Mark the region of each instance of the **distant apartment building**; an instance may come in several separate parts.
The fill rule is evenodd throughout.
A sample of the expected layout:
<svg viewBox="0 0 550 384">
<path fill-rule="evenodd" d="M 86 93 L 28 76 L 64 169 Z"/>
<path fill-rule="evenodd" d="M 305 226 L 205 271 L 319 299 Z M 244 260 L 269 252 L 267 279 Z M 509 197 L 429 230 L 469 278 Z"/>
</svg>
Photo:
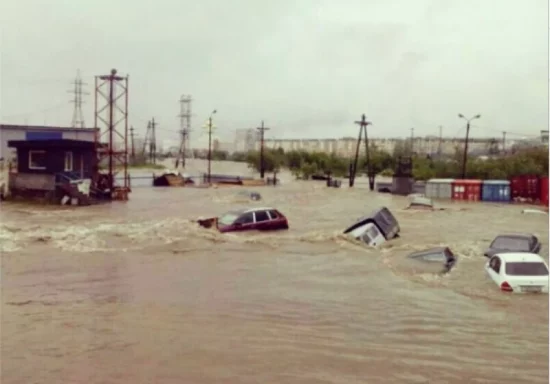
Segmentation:
<svg viewBox="0 0 550 384">
<path fill-rule="evenodd" d="M 235 133 L 235 138 L 233 147 L 233 151 L 240 152 L 246 152 L 254 150 L 258 141 L 258 133 L 256 129 L 252 128 L 248 129 L 237 129 Z"/>
<path fill-rule="evenodd" d="M 544 144 L 548 145 L 549 141 L 549 131 L 547 130 L 541 130 L 541 142 Z"/>
<path fill-rule="evenodd" d="M 223 151 L 231 153 L 234 152 L 234 143 L 222 141 L 217 138 L 213 140 L 212 145 L 212 149 L 215 151 Z"/>
<path fill-rule="evenodd" d="M 354 156 L 357 149 L 357 138 L 351 137 L 346 137 L 338 139 L 266 139 L 264 144 L 266 148 L 274 149 L 281 148 L 286 151 L 300 150 L 310 152 L 315 152 L 334 153 L 340 156 L 346 157 L 350 157 Z M 464 142 L 464 138 L 441 138 L 433 136 L 426 137 L 415 137 L 412 142 L 412 147 L 415 153 L 420 154 L 434 154 L 451 155 L 455 154 L 456 150 L 463 148 Z M 388 153 L 392 153 L 398 144 L 411 146 L 411 139 L 387 138 L 369 138 L 370 145 L 374 145 L 379 149 Z M 495 142 L 495 138 L 471 138 L 469 141 L 469 147 L 472 152 L 488 152 Z M 364 142 L 362 139 L 359 149 L 359 154 L 362 155 L 366 152 Z M 258 140 L 252 148 L 259 150 L 260 144 Z"/>
</svg>

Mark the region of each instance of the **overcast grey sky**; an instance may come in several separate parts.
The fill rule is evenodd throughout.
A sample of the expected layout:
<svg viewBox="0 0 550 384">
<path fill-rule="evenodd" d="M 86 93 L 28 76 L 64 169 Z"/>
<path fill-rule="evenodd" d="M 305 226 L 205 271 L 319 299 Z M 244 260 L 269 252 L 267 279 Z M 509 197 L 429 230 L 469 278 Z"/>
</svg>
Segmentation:
<svg viewBox="0 0 550 384">
<path fill-rule="evenodd" d="M 112 67 L 130 76 L 130 124 L 145 132 L 146 121 L 153 116 L 159 123 L 159 137 L 177 137 L 180 94 L 191 94 L 193 99 L 195 139 L 201 135 L 201 126 L 212 110 L 217 108 L 216 123 L 220 135 L 231 138 L 235 129 L 257 126 L 263 118 L 271 129 L 267 136 L 285 138 L 312 137 L 338 137 L 357 134 L 353 122 L 364 112 L 373 123 L 372 136 L 408 136 L 413 126 L 417 135 L 438 134 L 438 126 L 442 124 L 445 136 L 464 135 L 463 122 L 456 117 L 459 112 L 469 116 L 481 113 L 482 117 L 471 131 L 474 136 L 499 136 L 502 130 L 535 135 L 548 126 L 548 0 L 272 0 L 175 0 L 135 1 L 1 0 L 0 4 L 1 40 L 0 114 L 4 123 L 71 124 L 72 110 L 67 92 L 78 68 L 93 93 L 93 75 L 108 74 Z M 87 126 L 92 124 L 93 98 L 90 94 L 84 109 Z"/>
</svg>

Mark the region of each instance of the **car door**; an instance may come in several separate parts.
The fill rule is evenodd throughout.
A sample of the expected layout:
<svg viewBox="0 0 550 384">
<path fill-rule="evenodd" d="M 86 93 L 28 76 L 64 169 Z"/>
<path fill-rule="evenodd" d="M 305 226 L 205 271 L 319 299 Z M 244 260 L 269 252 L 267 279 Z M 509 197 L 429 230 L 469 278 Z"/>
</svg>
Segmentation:
<svg viewBox="0 0 550 384">
<path fill-rule="evenodd" d="M 248 212 L 243 214 L 235 221 L 234 226 L 234 230 L 237 231 L 241 231 L 250 230 L 254 229 L 254 216 L 253 212 Z"/>
<path fill-rule="evenodd" d="M 502 266 L 502 262 L 501 259 L 497 256 L 493 256 L 486 265 L 486 270 L 488 274 L 495 283 L 500 286 L 500 285 L 502 278 L 501 270 Z"/>
<path fill-rule="evenodd" d="M 255 229 L 264 231 L 272 229 L 272 222 L 266 210 L 259 210 L 254 212 L 255 222 L 255 226 L 254 224 Z"/>
<path fill-rule="evenodd" d="M 275 230 L 284 229 L 285 227 L 285 219 L 279 215 L 277 211 L 275 210 L 269 210 L 268 213 L 270 217 L 270 225 L 271 229 Z"/>
</svg>

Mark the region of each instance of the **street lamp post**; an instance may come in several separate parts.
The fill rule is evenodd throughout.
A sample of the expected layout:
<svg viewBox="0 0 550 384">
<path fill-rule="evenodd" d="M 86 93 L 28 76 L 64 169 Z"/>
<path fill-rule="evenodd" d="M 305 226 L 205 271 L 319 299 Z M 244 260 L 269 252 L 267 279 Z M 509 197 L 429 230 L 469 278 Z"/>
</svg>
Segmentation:
<svg viewBox="0 0 550 384">
<path fill-rule="evenodd" d="M 462 114 L 458 114 L 458 117 L 462 119 L 466 120 L 467 124 L 466 137 L 465 136 L 464 151 L 463 155 L 462 172 L 462 179 L 466 179 L 466 170 L 467 160 L 468 146 L 469 136 L 470 126 L 470 122 L 475 119 L 479 119 L 482 115 L 478 114 L 473 117 L 469 119 L 468 119 Z"/>
<path fill-rule="evenodd" d="M 212 119 L 213 121 L 213 115 L 217 113 L 217 110 L 213 110 L 209 117 L 208 122 L 207 129 L 208 127 L 208 153 L 207 157 L 208 167 L 207 176 L 208 184 L 212 183 L 211 182 L 211 169 L 212 147 L 212 134 L 213 124 Z"/>
</svg>

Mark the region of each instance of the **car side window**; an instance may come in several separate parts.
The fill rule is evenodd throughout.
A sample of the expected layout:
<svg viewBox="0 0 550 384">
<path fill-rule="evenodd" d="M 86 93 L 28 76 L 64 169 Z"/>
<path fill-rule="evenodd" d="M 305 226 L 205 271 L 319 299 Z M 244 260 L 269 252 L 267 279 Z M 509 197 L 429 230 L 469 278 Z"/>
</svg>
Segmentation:
<svg viewBox="0 0 550 384">
<path fill-rule="evenodd" d="M 267 212 L 262 210 L 260 211 L 256 211 L 255 214 L 255 220 L 256 222 L 260 222 L 269 221 L 270 219 Z"/>
<path fill-rule="evenodd" d="M 491 259 L 490 264 L 491 269 L 493 269 L 496 273 L 500 273 L 501 264 L 501 260 L 497 257 L 496 256 Z"/>
<path fill-rule="evenodd" d="M 270 210 L 269 212 L 268 210 L 270 218 L 273 220 L 277 219 L 279 216 L 277 212 L 278 211 L 272 210 Z"/>
<path fill-rule="evenodd" d="M 249 224 L 254 222 L 254 220 L 253 213 L 251 212 L 241 215 L 236 221 L 236 223 L 241 224 Z"/>
</svg>

